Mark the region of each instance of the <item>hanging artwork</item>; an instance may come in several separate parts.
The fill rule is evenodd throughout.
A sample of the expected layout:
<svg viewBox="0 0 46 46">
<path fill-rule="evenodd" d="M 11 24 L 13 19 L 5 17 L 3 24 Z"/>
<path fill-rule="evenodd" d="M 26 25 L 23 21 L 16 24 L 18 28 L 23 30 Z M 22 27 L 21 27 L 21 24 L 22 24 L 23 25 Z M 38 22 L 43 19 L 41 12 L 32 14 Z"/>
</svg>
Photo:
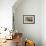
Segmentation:
<svg viewBox="0 0 46 46">
<path fill-rule="evenodd" d="M 35 24 L 35 15 L 23 15 L 23 24 Z"/>
</svg>

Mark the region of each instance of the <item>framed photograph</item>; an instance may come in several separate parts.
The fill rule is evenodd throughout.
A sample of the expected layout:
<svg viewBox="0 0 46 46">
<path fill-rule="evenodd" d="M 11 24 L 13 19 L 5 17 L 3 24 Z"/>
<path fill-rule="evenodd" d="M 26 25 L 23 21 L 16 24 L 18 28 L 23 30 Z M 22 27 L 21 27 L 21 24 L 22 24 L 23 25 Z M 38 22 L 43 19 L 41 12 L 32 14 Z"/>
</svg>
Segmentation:
<svg viewBox="0 0 46 46">
<path fill-rule="evenodd" d="M 35 15 L 23 15 L 23 24 L 35 24 Z"/>
</svg>

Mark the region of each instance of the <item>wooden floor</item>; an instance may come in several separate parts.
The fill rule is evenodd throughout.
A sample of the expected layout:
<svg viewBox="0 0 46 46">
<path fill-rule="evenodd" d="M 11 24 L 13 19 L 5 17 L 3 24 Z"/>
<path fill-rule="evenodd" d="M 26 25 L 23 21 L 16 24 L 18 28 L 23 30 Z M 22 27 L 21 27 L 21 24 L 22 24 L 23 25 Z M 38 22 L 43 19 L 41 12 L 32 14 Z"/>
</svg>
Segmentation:
<svg viewBox="0 0 46 46">
<path fill-rule="evenodd" d="M 6 42 L 2 43 L 0 46 L 16 46 L 15 43 L 15 39 L 11 40 L 6 40 Z"/>
</svg>

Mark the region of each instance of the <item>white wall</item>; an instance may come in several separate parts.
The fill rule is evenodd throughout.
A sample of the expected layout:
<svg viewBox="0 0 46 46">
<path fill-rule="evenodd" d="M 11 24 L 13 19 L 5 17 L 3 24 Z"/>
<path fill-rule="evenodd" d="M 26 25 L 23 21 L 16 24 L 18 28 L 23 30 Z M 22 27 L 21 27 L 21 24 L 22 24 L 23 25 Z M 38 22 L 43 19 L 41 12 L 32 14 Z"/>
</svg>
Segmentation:
<svg viewBox="0 0 46 46">
<path fill-rule="evenodd" d="M 41 34 L 42 42 L 42 46 L 46 46 L 46 0 L 42 0 L 41 3 Z"/>
<path fill-rule="evenodd" d="M 10 29 L 12 28 L 12 8 L 13 4 L 17 1 L 15 0 L 0 0 L 0 27 L 6 27 Z"/>
<path fill-rule="evenodd" d="M 14 14 L 15 18 L 14 17 L 15 21 L 14 24 L 15 22 L 15 27 L 18 31 L 23 33 L 25 38 L 28 37 L 26 38 L 31 39 L 35 41 L 36 45 L 37 46 L 41 46 L 41 1 L 39 0 L 23 0 L 23 2 L 21 2 L 19 6 L 15 7 L 16 6 L 15 4 L 13 10 Z M 23 15 L 35 15 L 35 24 L 23 24 Z"/>
<path fill-rule="evenodd" d="M 28 39 L 31 36 L 31 39 L 34 37 L 34 40 L 37 42 L 37 44 L 39 46 L 39 43 L 41 42 L 42 43 L 42 45 L 40 45 L 40 46 L 46 46 L 46 0 L 41 0 L 41 2 L 40 2 L 40 0 L 25 0 L 25 1 L 23 0 L 20 4 L 19 3 L 17 4 L 17 3 L 14 5 L 13 10 L 15 16 L 15 27 L 19 32 L 23 32 L 24 36 L 27 36 L 26 34 L 27 33 L 28 35 L 29 36 Z M 35 14 L 36 17 L 35 19 L 36 19 L 36 21 L 35 24 L 23 24 L 23 14 L 29 14 L 30 15 L 30 14 Z M 37 35 L 36 33 L 39 32 L 40 34 Z M 40 40 L 41 39 L 41 41 L 38 42 L 38 40 Z M 41 6 L 40 6 L 40 3 L 41 3 Z M 19 0 L 18 2 L 20 2 Z M 34 3 L 36 3 L 36 5 Z M 32 10 L 33 7 L 33 10 Z M 39 10 L 36 9 L 39 9 Z M 41 37 L 40 37 L 41 34 Z M 19 4 L 19 6 L 18 5 Z M 40 8 L 42 8 L 40 9 Z M 42 13 L 40 14 L 40 13 Z M 36 28 L 34 29 L 34 28 Z M 29 35 L 31 35 L 29 36 Z M 24 1 L 24 2 L 23 1 Z M 40 10 L 40 11 L 39 11 Z"/>
</svg>

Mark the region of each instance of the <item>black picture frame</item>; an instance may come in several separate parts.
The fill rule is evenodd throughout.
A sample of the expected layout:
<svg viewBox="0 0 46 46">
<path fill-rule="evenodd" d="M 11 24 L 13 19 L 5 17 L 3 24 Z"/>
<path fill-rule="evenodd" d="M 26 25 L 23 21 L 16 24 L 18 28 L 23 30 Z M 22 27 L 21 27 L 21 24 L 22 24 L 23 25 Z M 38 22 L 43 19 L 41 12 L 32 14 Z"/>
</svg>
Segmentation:
<svg viewBox="0 0 46 46">
<path fill-rule="evenodd" d="M 23 24 L 35 24 L 35 15 L 23 15 Z"/>
</svg>

